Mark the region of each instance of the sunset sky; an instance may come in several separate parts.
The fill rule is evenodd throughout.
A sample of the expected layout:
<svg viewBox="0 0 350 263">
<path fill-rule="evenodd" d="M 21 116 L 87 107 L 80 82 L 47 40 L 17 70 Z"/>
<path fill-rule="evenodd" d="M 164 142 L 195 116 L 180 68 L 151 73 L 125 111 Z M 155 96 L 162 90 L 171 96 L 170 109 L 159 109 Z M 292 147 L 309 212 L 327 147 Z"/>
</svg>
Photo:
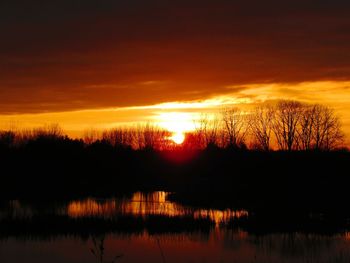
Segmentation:
<svg viewBox="0 0 350 263">
<path fill-rule="evenodd" d="M 68 133 L 75 134 L 90 128 L 105 128 L 139 122 L 155 121 L 171 129 L 171 123 L 176 122 L 186 126 L 202 112 L 211 112 L 219 110 L 224 106 L 235 105 L 250 107 L 265 101 L 281 99 L 294 99 L 312 103 L 322 103 L 333 107 L 341 118 L 346 134 L 350 135 L 350 1 L 344 0 L 274 0 L 266 1 L 200 0 L 146 0 L 79 0 L 39 1 L 1 0 L 0 5 L 0 128 L 7 128 L 12 126 L 31 127 L 49 123 L 59 123 Z"/>
</svg>

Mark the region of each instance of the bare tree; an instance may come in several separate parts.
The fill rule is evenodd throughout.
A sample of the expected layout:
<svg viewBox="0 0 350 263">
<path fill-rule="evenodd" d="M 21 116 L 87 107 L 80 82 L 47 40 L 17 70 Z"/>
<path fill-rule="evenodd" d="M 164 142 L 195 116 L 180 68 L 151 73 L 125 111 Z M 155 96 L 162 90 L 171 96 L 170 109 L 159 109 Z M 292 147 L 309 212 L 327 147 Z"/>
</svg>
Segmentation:
<svg viewBox="0 0 350 263">
<path fill-rule="evenodd" d="M 106 131 L 104 131 L 102 135 L 102 139 L 108 142 L 113 146 L 119 148 L 123 148 L 132 147 L 133 143 L 133 135 L 130 129 L 124 128 L 114 128 L 114 129 Z"/>
<path fill-rule="evenodd" d="M 303 113 L 300 120 L 300 129 L 299 134 L 300 148 L 303 150 L 309 150 L 313 149 L 318 150 L 331 150 L 335 148 L 340 145 L 343 141 L 344 136 L 341 130 L 341 126 L 339 118 L 335 114 L 333 110 L 326 106 L 315 104 L 316 105 L 305 106 Z"/>
<path fill-rule="evenodd" d="M 181 146 L 183 149 L 192 150 L 196 150 L 201 149 L 201 144 L 200 146 L 201 139 L 199 133 L 196 131 L 192 131 L 194 132 L 190 132 L 186 133 L 186 136 L 184 141 L 181 145 Z"/>
<path fill-rule="evenodd" d="M 85 144 L 91 144 L 95 142 L 101 138 L 100 132 L 96 129 L 90 128 L 92 129 L 85 130 L 83 134 L 83 140 Z"/>
<path fill-rule="evenodd" d="M 232 147 L 238 148 L 242 146 L 245 142 L 246 136 L 249 129 L 249 120 L 247 116 L 241 109 L 235 107 L 233 108 L 229 108 L 222 111 L 222 117 L 224 129 L 226 135 L 227 141 L 227 146 Z"/>
<path fill-rule="evenodd" d="M 343 141 L 344 135 L 341 130 L 341 126 L 339 118 L 335 114 L 333 110 L 325 106 L 321 105 L 313 105 L 313 121 L 312 138 L 314 143 L 313 148 L 317 150 L 331 150 L 335 148 L 340 145 Z"/>
<path fill-rule="evenodd" d="M 299 148 L 302 150 L 310 150 L 313 146 L 313 137 L 315 125 L 314 126 L 316 109 L 315 105 L 305 105 L 303 108 L 302 114 L 300 118 L 300 127 L 298 131 L 299 137 L 298 135 L 299 141 Z"/>
<path fill-rule="evenodd" d="M 163 133 L 164 132 L 154 125 L 148 124 L 144 125 L 143 134 L 144 148 L 147 149 L 155 149 L 159 147 L 157 147 L 160 143 L 160 141 L 164 139 Z"/>
<path fill-rule="evenodd" d="M 195 122 L 195 124 L 197 144 L 199 148 L 205 148 L 209 146 L 217 145 L 218 141 L 219 123 L 219 119 L 214 117 L 212 120 L 208 115 L 204 114 L 200 117 L 200 119 Z"/>
<path fill-rule="evenodd" d="M 56 139 L 64 137 L 64 133 L 62 128 L 58 125 L 60 124 L 52 123 L 39 128 L 34 129 L 32 133 L 32 136 L 35 138 L 45 138 Z"/>
<path fill-rule="evenodd" d="M 157 126 L 148 123 L 143 126 L 138 126 L 135 132 L 134 133 L 134 138 L 137 150 L 138 149 L 162 149 L 165 144 L 166 146 L 166 139 L 170 133 L 162 129 Z"/>
<path fill-rule="evenodd" d="M 259 149 L 263 149 L 265 151 L 270 151 L 270 145 L 273 127 L 273 124 L 275 112 L 273 107 L 269 105 L 264 106 L 260 106 L 256 107 L 250 116 L 251 122 L 250 120 L 250 125 L 255 145 L 257 145 Z"/>
<path fill-rule="evenodd" d="M 298 125 L 300 124 L 300 120 L 302 116 L 302 112 L 303 106 L 300 102 L 294 101 L 290 101 L 282 100 L 277 104 L 275 113 L 275 117 L 273 123 L 273 130 L 280 150 L 286 150 L 291 151 L 298 148 Z"/>
</svg>

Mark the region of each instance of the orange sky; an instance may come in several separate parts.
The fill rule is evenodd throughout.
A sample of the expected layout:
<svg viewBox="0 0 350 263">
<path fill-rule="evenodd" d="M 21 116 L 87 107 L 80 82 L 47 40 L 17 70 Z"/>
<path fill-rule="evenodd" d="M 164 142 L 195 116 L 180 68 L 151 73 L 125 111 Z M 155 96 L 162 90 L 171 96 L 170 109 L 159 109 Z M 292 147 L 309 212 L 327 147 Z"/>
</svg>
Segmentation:
<svg viewBox="0 0 350 263">
<path fill-rule="evenodd" d="M 310 1 L 306 0 L 268 1 L 190 0 L 168 1 L 148 0 L 113 1 L 81 0 L 42 1 L 6 0 L 0 2 L 0 127 L 30 127 L 50 123 L 60 123 L 63 128 L 72 134 L 76 134 L 85 129 L 111 127 L 122 124 L 176 118 L 173 112 L 181 112 L 184 120 L 195 118 L 202 111 L 210 112 L 218 110 L 222 104 L 238 104 L 245 107 L 268 100 L 281 99 L 297 99 L 302 101 L 323 103 L 335 108 L 343 122 L 345 131 L 350 135 L 350 2 L 341 0 Z"/>
<path fill-rule="evenodd" d="M 155 122 L 161 126 L 174 132 L 190 130 L 194 128 L 194 121 L 200 117 L 202 113 L 218 113 L 223 107 L 232 106 L 237 106 L 247 110 L 263 102 L 281 99 L 290 99 L 302 101 L 308 103 L 322 103 L 334 108 L 337 114 L 341 119 L 344 130 L 349 136 L 350 132 L 350 93 L 350 82 L 311 82 L 295 84 L 260 84 L 248 85 L 236 92 L 213 96 L 201 100 L 191 101 L 173 102 L 151 105 L 109 108 L 54 112 L 46 113 L 33 113 L 6 115 L 7 114 L 0 115 L 1 128 L 25 128 L 36 127 L 52 123 L 59 123 L 63 129 L 73 136 L 78 136 L 82 135 L 84 131 L 92 129 L 106 129 L 118 126 L 125 126 L 143 122 Z"/>
</svg>

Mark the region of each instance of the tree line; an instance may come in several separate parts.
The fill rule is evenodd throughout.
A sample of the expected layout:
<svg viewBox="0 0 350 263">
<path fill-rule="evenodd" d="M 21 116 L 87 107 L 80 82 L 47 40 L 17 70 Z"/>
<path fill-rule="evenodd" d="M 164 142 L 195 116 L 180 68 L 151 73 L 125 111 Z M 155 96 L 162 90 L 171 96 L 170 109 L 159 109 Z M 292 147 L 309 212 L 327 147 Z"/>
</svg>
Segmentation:
<svg viewBox="0 0 350 263">
<path fill-rule="evenodd" d="M 298 101 L 282 100 L 274 104 L 263 104 L 249 111 L 234 107 L 223 109 L 214 116 L 202 115 L 195 123 L 195 130 L 186 134 L 184 144 L 176 145 L 170 138 L 172 133 L 153 124 L 145 124 L 132 127 L 120 127 L 100 132 L 96 130 L 85 131 L 82 138 L 73 140 L 84 146 L 103 144 L 122 149 L 147 150 L 167 150 L 177 148 L 196 150 L 214 147 L 236 149 L 249 149 L 265 151 L 276 150 L 288 151 L 307 150 L 329 151 L 337 149 L 343 146 L 344 136 L 339 118 L 332 109 L 324 105 L 299 103 Z M 0 147 L 22 147 L 34 141 L 74 141 L 66 135 L 58 125 L 54 124 L 45 127 L 30 130 L 12 131 L 0 131 Z"/>
<path fill-rule="evenodd" d="M 215 118 L 211 119 L 205 116 L 199 120 L 196 129 L 197 136 L 199 136 L 202 146 L 206 147 L 210 145 L 240 149 L 248 147 L 252 149 L 267 151 L 274 149 L 285 151 L 302 150 L 318 150 L 327 151 L 334 150 L 343 146 L 345 136 L 342 130 L 341 123 L 339 117 L 335 114 L 334 110 L 324 105 L 316 104 L 307 104 L 296 101 L 284 100 L 280 100 L 275 105 L 269 104 L 260 105 L 248 112 L 236 107 L 225 109 Z"/>
</svg>

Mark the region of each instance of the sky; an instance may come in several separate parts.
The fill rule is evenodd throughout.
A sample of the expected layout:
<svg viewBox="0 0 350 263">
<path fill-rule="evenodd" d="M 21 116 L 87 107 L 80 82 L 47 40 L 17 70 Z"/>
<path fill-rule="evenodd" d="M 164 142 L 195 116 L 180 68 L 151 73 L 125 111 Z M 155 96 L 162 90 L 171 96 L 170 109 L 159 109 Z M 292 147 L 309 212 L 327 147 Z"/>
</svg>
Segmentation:
<svg viewBox="0 0 350 263">
<path fill-rule="evenodd" d="M 341 118 L 346 132 L 350 134 L 350 3 L 346 0 L 266 0 L 235 1 L 231 0 L 146 0 L 73 0 L 47 1 L 1 0 L 0 8 L 0 128 L 12 125 L 33 126 L 45 123 L 59 123 L 67 130 L 76 132 L 93 127 L 111 127 L 115 125 L 156 120 L 188 119 L 201 112 L 212 111 L 229 104 L 248 106 L 275 99 L 295 99 L 312 103 L 321 103 L 334 107 Z"/>
</svg>

